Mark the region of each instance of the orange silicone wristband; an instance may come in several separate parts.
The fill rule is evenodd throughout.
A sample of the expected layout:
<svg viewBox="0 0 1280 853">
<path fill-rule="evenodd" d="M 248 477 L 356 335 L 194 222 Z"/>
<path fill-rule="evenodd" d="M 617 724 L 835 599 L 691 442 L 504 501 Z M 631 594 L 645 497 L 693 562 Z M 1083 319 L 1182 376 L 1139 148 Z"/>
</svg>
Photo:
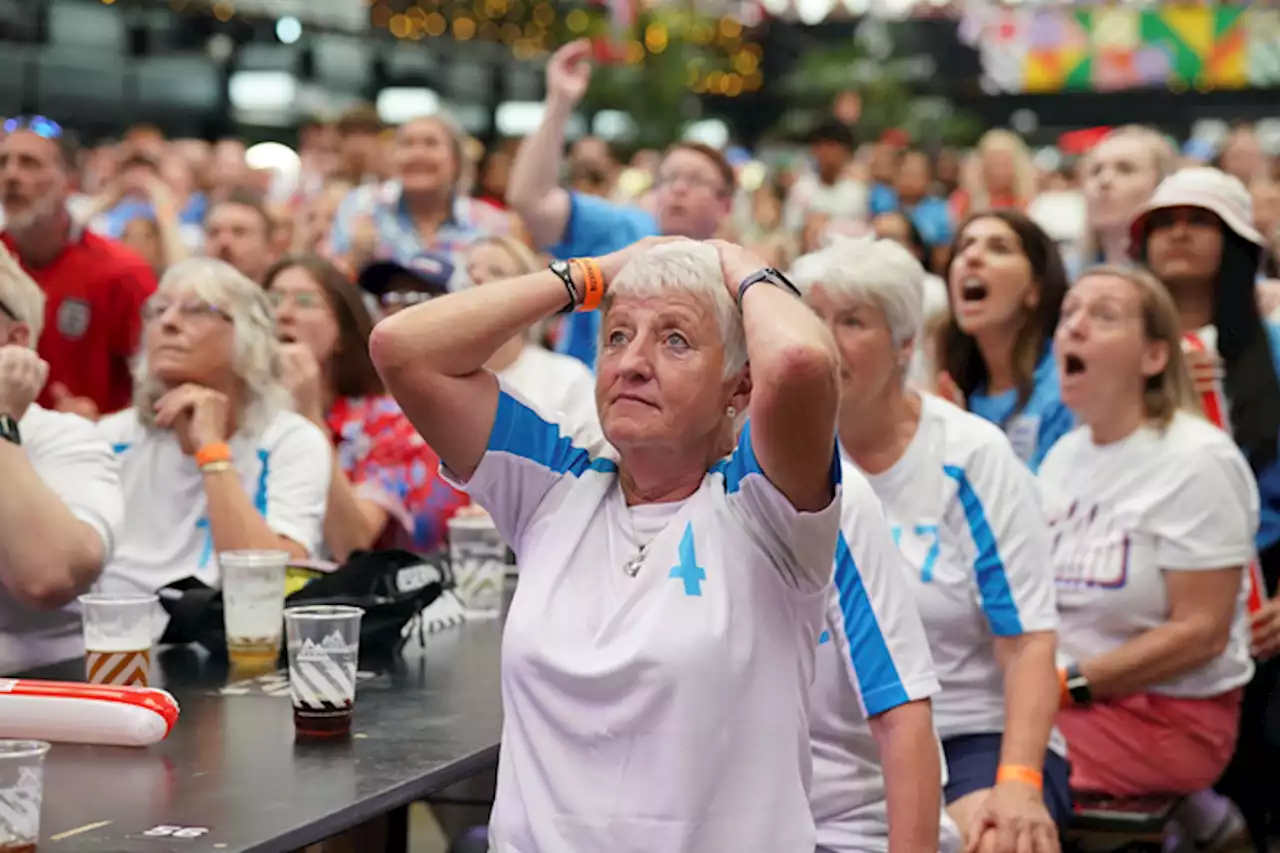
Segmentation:
<svg viewBox="0 0 1280 853">
<path fill-rule="evenodd" d="M 1043 774 L 1035 769 L 1021 765 L 1009 765 L 1001 764 L 997 770 L 996 779 L 997 784 L 1007 781 L 1015 781 L 1024 783 L 1032 786 L 1039 790 L 1043 790 Z"/>
<path fill-rule="evenodd" d="M 207 465 L 217 462 L 230 462 L 232 457 L 230 446 L 225 442 L 216 442 L 198 449 L 195 455 L 197 466 L 202 468 Z"/>
<path fill-rule="evenodd" d="M 584 279 L 584 290 L 582 301 L 576 310 L 581 311 L 590 311 L 598 308 L 603 298 L 605 290 L 605 284 L 603 274 L 599 266 L 592 258 L 576 258 L 570 262 L 575 264 L 582 270 Z"/>
</svg>

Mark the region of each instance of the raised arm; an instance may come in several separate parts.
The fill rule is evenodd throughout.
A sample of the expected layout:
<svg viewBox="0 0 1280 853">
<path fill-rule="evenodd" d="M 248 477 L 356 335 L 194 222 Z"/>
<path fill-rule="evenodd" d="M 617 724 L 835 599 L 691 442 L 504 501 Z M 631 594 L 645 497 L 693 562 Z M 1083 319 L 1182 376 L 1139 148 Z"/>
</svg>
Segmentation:
<svg viewBox="0 0 1280 853">
<path fill-rule="evenodd" d="M 787 497 L 796 509 L 809 512 L 819 511 L 831 503 L 835 485 L 832 477 L 839 392 L 838 380 L 839 358 L 833 338 L 822 322 L 798 297 L 785 288 L 763 283 L 748 288 L 741 305 L 752 383 L 750 411 L 754 449 L 765 476 Z M 742 281 L 766 266 L 760 259 L 737 245 L 713 240 L 720 253 L 727 286 L 736 294 Z"/>
<path fill-rule="evenodd" d="M 563 46 L 553 54 L 547 65 L 547 95 L 544 114 L 538 129 L 522 143 L 515 158 L 508 183 L 507 200 L 523 219 L 537 247 L 542 248 L 557 244 L 563 239 L 571 211 L 571 201 L 568 191 L 558 184 L 564 150 L 566 124 L 589 85 L 591 74 L 589 61 L 590 43 L 583 39 Z"/>
</svg>

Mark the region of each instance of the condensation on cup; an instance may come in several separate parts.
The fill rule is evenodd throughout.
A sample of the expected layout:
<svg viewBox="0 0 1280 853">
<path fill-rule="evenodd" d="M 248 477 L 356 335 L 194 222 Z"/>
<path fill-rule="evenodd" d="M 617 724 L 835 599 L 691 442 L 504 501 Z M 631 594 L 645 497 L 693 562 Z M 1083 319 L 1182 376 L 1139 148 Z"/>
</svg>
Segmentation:
<svg viewBox="0 0 1280 853">
<path fill-rule="evenodd" d="M 289 556 L 286 551 L 225 551 L 218 555 L 222 578 L 224 621 L 229 661 L 240 672 L 262 672 L 275 670 L 281 647 L 286 575 Z"/>
<path fill-rule="evenodd" d="M 495 618 L 500 615 L 506 566 L 507 546 L 488 513 L 474 513 L 454 516 L 448 520 L 449 549 L 456 594 L 468 618 L 477 619 Z"/>
<path fill-rule="evenodd" d="M 0 853 L 36 853 L 40 833 L 40 815 L 43 796 L 43 765 L 51 744 L 41 741 L 0 740 Z"/>
<path fill-rule="evenodd" d="M 87 594 L 78 597 L 82 615 L 85 650 L 86 680 L 90 683 L 122 686 L 149 687 L 150 681 L 157 596 L 141 594 Z"/>
</svg>

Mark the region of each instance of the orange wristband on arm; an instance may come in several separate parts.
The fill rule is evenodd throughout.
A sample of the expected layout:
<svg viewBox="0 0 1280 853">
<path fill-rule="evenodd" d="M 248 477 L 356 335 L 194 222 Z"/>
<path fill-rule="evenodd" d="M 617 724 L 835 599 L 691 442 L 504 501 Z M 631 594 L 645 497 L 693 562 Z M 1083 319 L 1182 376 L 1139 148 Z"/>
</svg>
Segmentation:
<svg viewBox="0 0 1280 853">
<path fill-rule="evenodd" d="M 575 258 L 569 262 L 578 266 L 582 271 L 584 279 L 584 291 L 581 302 L 575 310 L 582 311 L 590 311 L 598 308 L 603 298 L 605 290 L 605 284 L 603 274 L 599 266 L 593 258 Z"/>
<path fill-rule="evenodd" d="M 1023 765 L 1002 764 L 998 767 L 996 778 L 996 784 L 1008 781 L 1017 781 L 1034 787 L 1038 790 L 1043 790 L 1043 776 L 1042 772 Z"/>
<path fill-rule="evenodd" d="M 195 454 L 195 459 L 198 467 L 202 469 L 214 463 L 228 463 L 232 460 L 231 447 L 225 442 L 217 442 L 205 446 L 197 450 Z"/>
</svg>

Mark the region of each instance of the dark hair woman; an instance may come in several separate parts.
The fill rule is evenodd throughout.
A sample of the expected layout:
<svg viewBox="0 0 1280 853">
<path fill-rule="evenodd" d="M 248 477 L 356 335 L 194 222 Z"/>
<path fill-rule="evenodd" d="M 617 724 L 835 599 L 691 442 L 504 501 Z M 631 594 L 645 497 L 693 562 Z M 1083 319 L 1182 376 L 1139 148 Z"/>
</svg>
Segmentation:
<svg viewBox="0 0 1280 853">
<path fill-rule="evenodd" d="M 312 254 L 283 257 L 267 274 L 263 283 L 276 305 L 278 335 L 283 345 L 286 385 L 292 391 L 296 410 L 325 430 L 334 444 L 336 456 L 324 527 L 325 546 L 334 558 L 342 561 L 355 550 L 394 546 L 420 551 L 433 550 L 444 542 L 447 518 L 469 501 L 438 477 L 439 461 L 386 392 L 367 352 L 372 320 L 359 292 L 332 263 Z"/>
<path fill-rule="evenodd" d="M 1028 217 L 1010 209 L 975 213 L 962 224 L 953 243 L 946 277 L 952 317 L 942 335 L 938 392 L 977 415 L 1002 426 L 1019 457 L 1034 470 L 1055 441 L 1073 427 L 1072 415 L 1060 400 L 1056 370 L 1050 349 L 1068 282 L 1056 243 Z"/>
</svg>

